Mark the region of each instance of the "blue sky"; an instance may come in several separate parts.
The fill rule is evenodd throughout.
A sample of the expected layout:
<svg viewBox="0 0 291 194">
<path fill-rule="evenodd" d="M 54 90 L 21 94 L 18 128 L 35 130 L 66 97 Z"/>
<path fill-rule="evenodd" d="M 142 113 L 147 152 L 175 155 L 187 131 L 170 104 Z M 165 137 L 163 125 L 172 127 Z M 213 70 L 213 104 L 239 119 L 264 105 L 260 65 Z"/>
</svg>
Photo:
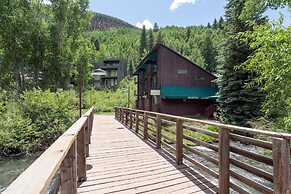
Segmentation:
<svg viewBox="0 0 291 194">
<path fill-rule="evenodd" d="M 90 9 L 93 11 L 113 16 L 121 19 L 134 25 L 138 24 L 141 26 L 145 23 L 148 27 L 156 21 L 160 27 L 168 26 L 173 25 L 179 26 L 202 25 L 207 25 L 208 22 L 212 23 L 214 19 L 224 15 L 224 7 L 228 1 L 225 0 L 90 0 Z M 286 9 L 281 11 L 286 16 L 284 25 L 291 25 L 290 11 L 288 14 Z M 278 18 L 279 11 L 269 11 L 268 14 L 269 18 L 273 20 Z"/>
</svg>

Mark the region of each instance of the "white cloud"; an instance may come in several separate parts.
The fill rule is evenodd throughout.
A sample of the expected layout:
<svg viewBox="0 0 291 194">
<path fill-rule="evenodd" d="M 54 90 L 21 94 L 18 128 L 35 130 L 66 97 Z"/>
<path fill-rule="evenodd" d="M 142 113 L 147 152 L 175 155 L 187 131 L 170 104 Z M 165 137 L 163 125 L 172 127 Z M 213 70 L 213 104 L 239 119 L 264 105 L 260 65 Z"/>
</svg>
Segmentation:
<svg viewBox="0 0 291 194">
<path fill-rule="evenodd" d="M 170 8 L 170 10 L 174 11 L 175 10 L 180 6 L 183 4 L 188 3 L 195 4 L 196 0 L 174 0 L 171 5 Z"/>
<path fill-rule="evenodd" d="M 135 26 L 139 28 L 143 28 L 143 25 L 145 25 L 145 28 L 148 29 L 153 29 L 153 25 L 149 20 L 145 19 L 142 23 L 138 22 L 138 24 L 137 22 Z"/>
</svg>

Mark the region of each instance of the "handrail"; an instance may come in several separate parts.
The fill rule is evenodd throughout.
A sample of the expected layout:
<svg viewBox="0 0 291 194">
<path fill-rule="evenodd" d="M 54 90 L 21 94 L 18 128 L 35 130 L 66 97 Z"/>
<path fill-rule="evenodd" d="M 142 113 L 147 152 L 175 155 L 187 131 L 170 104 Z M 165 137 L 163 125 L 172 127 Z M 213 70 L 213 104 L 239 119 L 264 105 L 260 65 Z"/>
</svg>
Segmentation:
<svg viewBox="0 0 291 194">
<path fill-rule="evenodd" d="M 76 193 L 77 181 L 82 181 L 86 180 L 86 162 L 85 158 L 89 149 L 84 149 L 89 146 L 89 141 L 92 128 L 94 110 L 92 107 L 65 132 L 39 157 L 19 176 L 9 185 L 3 193 L 4 194 L 26 193 L 28 194 L 45 193 L 52 179 L 60 168 L 61 185 L 62 193 Z"/>
<path fill-rule="evenodd" d="M 219 184 L 219 193 L 230 193 L 230 189 L 242 193 L 248 193 L 245 189 L 234 183 L 229 179 L 231 177 L 253 189 L 263 193 L 291 193 L 291 169 L 290 144 L 291 134 L 272 132 L 249 128 L 223 124 L 160 113 L 148 111 L 132 109 L 128 108 L 116 107 L 115 118 L 120 122 L 140 135 L 145 139 L 154 142 L 157 149 L 164 149 L 165 147 L 174 152 L 175 158 L 178 165 L 183 163 L 184 158 L 194 165 L 218 180 Z M 267 156 L 247 150 L 242 147 L 237 147 L 236 144 L 232 144 L 231 141 L 240 144 L 248 144 L 262 148 L 267 152 L 272 151 L 272 156 Z M 237 173 L 233 167 L 241 169 L 255 176 L 265 180 L 273 185 L 273 189 L 263 185 L 255 180 L 252 180 L 245 176 Z M 187 145 L 187 141 L 197 145 L 205 147 L 218 154 L 211 156 Z M 237 131 L 263 136 L 269 136 L 273 140 L 259 140 L 254 137 L 247 137 L 243 135 L 236 134 Z M 218 142 L 218 146 L 199 139 L 196 134 L 201 134 L 209 136 Z M 258 162 L 262 167 L 256 167 L 248 164 L 243 160 L 238 157 L 231 157 L 231 153 L 234 153 L 242 158 L 246 158 L 250 160 Z M 194 155 L 200 157 L 206 162 L 211 163 L 216 166 L 218 166 L 218 170 L 214 170 L 203 164 L 204 163 L 192 157 Z M 200 127 L 202 125 L 212 125 L 220 127 L 217 133 Z M 165 140 L 174 140 L 175 144 L 172 146 Z M 267 166 L 273 170 L 273 174 L 265 170 Z M 148 119 L 154 119 L 156 122 L 149 125 Z M 173 128 L 169 129 L 168 123 Z M 166 134 L 174 136 L 170 138 Z M 188 121 L 186 125 L 182 123 Z M 199 127 L 194 126 L 198 123 Z"/>
<path fill-rule="evenodd" d="M 158 115 L 175 119 L 181 119 L 185 121 L 195 122 L 198 123 L 202 124 L 211 125 L 219 127 L 224 127 L 222 128 L 229 129 L 235 131 L 239 131 L 251 134 L 259 135 L 263 135 L 280 138 L 283 138 L 291 140 L 291 134 L 286 133 L 282 133 L 269 131 L 260 130 L 251 128 L 243 127 L 233 125 L 217 123 L 215 122 L 207 121 L 196 119 L 179 116 L 161 113 L 154 112 L 137 109 L 126 108 L 122 107 L 114 107 L 117 108 L 122 108 L 126 110 L 138 111 L 139 112 L 151 114 Z"/>
</svg>

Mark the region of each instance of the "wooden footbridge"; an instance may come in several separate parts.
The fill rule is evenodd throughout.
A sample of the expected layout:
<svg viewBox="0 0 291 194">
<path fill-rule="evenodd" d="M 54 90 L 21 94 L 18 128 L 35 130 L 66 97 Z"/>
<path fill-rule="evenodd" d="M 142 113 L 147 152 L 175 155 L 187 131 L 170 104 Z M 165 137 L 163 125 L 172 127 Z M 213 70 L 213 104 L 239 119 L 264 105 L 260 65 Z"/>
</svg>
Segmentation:
<svg viewBox="0 0 291 194">
<path fill-rule="evenodd" d="M 179 193 L 183 194 L 190 193 L 266 193 L 291 194 L 290 149 L 291 135 L 234 126 L 187 118 L 139 110 L 123 108 L 116 108 L 115 116 L 105 115 L 94 115 L 92 108 L 85 114 L 71 127 L 3 192 L 16 194 L 27 193 L 31 194 L 40 193 L 56 193 L 60 192 L 65 194 L 82 193 Z M 245 147 L 256 148 L 259 152 L 245 149 Z"/>
</svg>

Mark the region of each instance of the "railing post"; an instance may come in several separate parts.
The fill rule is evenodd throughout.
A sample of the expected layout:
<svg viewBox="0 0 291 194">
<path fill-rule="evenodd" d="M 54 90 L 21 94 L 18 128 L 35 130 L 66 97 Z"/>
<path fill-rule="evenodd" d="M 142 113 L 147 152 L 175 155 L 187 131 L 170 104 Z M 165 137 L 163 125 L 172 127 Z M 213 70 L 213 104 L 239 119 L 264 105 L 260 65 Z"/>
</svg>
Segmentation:
<svg viewBox="0 0 291 194">
<path fill-rule="evenodd" d="M 86 157 L 90 156 L 89 155 L 89 148 L 90 138 L 90 134 L 89 129 L 90 131 L 89 127 L 90 129 L 90 117 L 88 117 L 85 125 L 85 135 L 86 143 L 85 141 L 86 146 L 85 144 Z"/>
<path fill-rule="evenodd" d="M 132 129 L 133 118 L 132 117 L 132 110 L 130 110 L 130 117 L 129 124 L 129 128 Z"/>
<path fill-rule="evenodd" d="M 116 120 L 118 116 L 117 115 L 117 107 L 115 107 L 115 118 Z"/>
<path fill-rule="evenodd" d="M 126 108 L 125 113 L 125 126 L 128 126 L 128 110 Z"/>
<path fill-rule="evenodd" d="M 290 144 L 288 140 L 284 139 L 277 138 L 273 138 L 272 140 L 273 146 L 272 152 L 273 156 L 273 166 L 274 186 L 274 193 L 277 194 L 283 194 L 291 193 L 291 180 L 290 165 Z"/>
<path fill-rule="evenodd" d="M 135 132 L 138 133 L 139 127 L 139 113 L 140 112 L 136 111 L 136 121 Z"/>
<path fill-rule="evenodd" d="M 180 165 L 181 163 L 182 165 L 183 159 L 183 120 L 181 119 L 177 119 L 176 122 L 176 164 Z"/>
<path fill-rule="evenodd" d="M 161 122 L 161 117 L 162 116 L 158 115 L 156 117 L 156 148 L 159 149 L 161 148 L 161 126 L 162 120 Z"/>
<path fill-rule="evenodd" d="M 144 114 L 144 139 L 148 139 L 148 115 L 145 111 Z"/>
<path fill-rule="evenodd" d="M 77 136 L 77 168 L 78 182 L 83 182 L 87 180 L 86 173 L 86 141 L 85 134 L 86 122 L 85 125 L 82 127 Z"/>
<path fill-rule="evenodd" d="M 121 123 L 124 124 L 124 109 L 122 107 L 121 112 Z"/>
<path fill-rule="evenodd" d="M 76 157 L 77 153 L 76 150 L 77 145 L 75 140 L 61 164 L 60 168 L 61 184 L 61 193 L 64 194 L 73 194 L 77 193 L 77 161 Z"/>
<path fill-rule="evenodd" d="M 230 185 L 230 154 L 229 149 L 230 145 L 229 144 L 230 140 L 229 137 L 230 133 L 228 129 L 220 128 L 219 133 L 219 193 L 222 194 L 227 194 L 229 193 Z"/>
</svg>

